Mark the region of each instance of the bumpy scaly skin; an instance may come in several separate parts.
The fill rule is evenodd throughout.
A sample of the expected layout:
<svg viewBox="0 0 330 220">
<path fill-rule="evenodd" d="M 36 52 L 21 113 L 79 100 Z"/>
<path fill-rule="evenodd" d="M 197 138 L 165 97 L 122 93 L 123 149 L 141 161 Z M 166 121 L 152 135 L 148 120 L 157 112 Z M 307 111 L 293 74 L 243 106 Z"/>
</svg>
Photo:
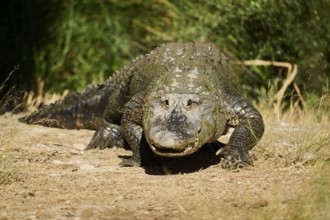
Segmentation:
<svg viewBox="0 0 330 220">
<path fill-rule="evenodd" d="M 140 166 L 148 162 L 150 158 L 154 154 L 167 157 L 178 157 L 194 153 L 203 145 L 214 141 L 227 132 L 229 127 L 235 127 L 228 144 L 217 152 L 223 159 L 221 164 L 225 167 L 251 165 L 252 161 L 248 152 L 260 139 L 264 131 L 264 126 L 262 117 L 258 111 L 241 96 L 241 90 L 239 82 L 229 63 L 228 59 L 213 44 L 177 43 L 168 43 L 139 58 L 104 83 L 87 89 L 80 93 L 76 93 L 67 96 L 64 100 L 43 108 L 37 112 L 19 120 L 26 123 L 68 128 L 79 128 L 96 129 L 96 133 L 86 149 L 122 146 L 125 139 L 134 153 L 130 159 L 124 159 L 123 164 L 129 166 Z"/>
</svg>

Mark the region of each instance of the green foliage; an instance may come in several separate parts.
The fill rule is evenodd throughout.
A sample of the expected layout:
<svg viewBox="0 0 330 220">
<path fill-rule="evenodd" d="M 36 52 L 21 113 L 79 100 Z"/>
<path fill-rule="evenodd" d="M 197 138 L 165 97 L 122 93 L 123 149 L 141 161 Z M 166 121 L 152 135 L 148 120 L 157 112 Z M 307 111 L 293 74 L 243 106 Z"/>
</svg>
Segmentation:
<svg viewBox="0 0 330 220">
<path fill-rule="evenodd" d="M 157 4 L 144 4 L 133 1 L 108 2 L 102 1 L 76 1 L 72 0 L 63 2 L 61 15 L 51 28 L 51 32 L 53 37 L 53 41 L 49 43 L 39 51 L 35 51 L 35 56 L 36 71 L 45 82 L 46 88 L 55 91 L 60 91 L 64 89 L 71 89 L 75 90 L 84 88 L 91 83 L 102 82 L 115 71 L 120 69 L 123 65 L 127 63 L 142 51 L 147 51 L 148 45 L 143 45 L 143 40 L 145 33 L 143 22 L 147 22 L 153 26 L 157 26 L 158 20 L 154 20 L 153 17 L 156 13 L 160 17 L 162 13 L 167 13 Z M 152 47 L 158 44 L 156 41 Z"/>
<path fill-rule="evenodd" d="M 1 18 L 5 30 L 2 37 L 5 42 L 0 53 L 0 61 L 4 66 L 21 64 L 21 71 L 15 82 L 21 88 L 36 90 L 38 77 L 44 81 L 46 90 L 60 92 L 65 89 L 80 90 L 89 84 L 103 81 L 115 71 L 119 69 L 137 55 L 144 53 L 164 42 L 173 41 L 182 41 L 213 42 L 220 46 L 231 58 L 240 60 L 261 59 L 291 62 L 299 64 L 299 72 L 297 82 L 303 90 L 314 91 L 320 95 L 330 80 L 329 74 L 330 40 L 330 18 L 329 13 L 330 3 L 323 1 L 256 0 L 252 1 L 242 0 L 233 1 L 219 0 L 197 0 L 177 1 L 157 0 L 153 1 L 143 0 L 131 0 L 123 1 L 115 0 L 103 1 L 81 0 L 52 0 L 48 1 L 36 0 L 32 6 L 17 0 L 7 1 L 7 10 L 3 14 L 6 18 Z M 253 67 L 248 70 L 253 72 L 253 77 L 242 70 L 240 76 L 247 86 L 246 91 L 257 94 L 260 88 L 268 89 L 269 82 L 278 88 L 285 76 L 285 72 L 271 67 Z M 5 53 L 10 54 L 11 62 L 5 64 Z M 12 44 L 19 44 L 15 51 L 11 51 Z M 12 13 L 18 9 L 23 13 Z M 8 38 L 8 33 L 12 35 L 14 39 Z"/>
<path fill-rule="evenodd" d="M 178 28 L 180 39 L 189 36 L 188 40 L 193 40 L 197 37 L 202 41 L 213 41 L 241 60 L 256 59 L 272 60 L 289 62 L 299 64 L 299 69 L 298 82 L 302 84 L 307 89 L 312 90 L 316 90 L 320 93 L 320 83 L 325 82 L 329 77 L 329 60 L 330 50 L 329 46 L 330 38 L 330 16 L 326 14 L 330 7 L 330 3 L 324 3 L 312 1 L 270 1 L 264 0 L 254 1 L 240 0 L 238 1 L 195 1 L 183 6 L 185 3 L 181 2 L 183 9 L 185 26 L 193 29 L 192 33 L 186 34 L 186 29 Z M 251 69 L 257 77 L 252 79 L 245 79 L 254 89 L 261 86 L 266 87 L 268 81 L 275 82 L 275 78 L 283 79 L 285 76 L 284 72 L 277 72 L 278 70 L 274 68 L 269 68 L 255 67 Z"/>
</svg>

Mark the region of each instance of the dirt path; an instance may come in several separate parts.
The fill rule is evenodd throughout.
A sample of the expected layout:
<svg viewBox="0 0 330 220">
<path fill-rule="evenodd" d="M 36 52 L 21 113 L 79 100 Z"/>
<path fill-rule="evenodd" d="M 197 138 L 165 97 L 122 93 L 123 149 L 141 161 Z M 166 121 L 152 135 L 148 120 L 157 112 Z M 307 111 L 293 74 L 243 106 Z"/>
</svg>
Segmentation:
<svg viewBox="0 0 330 220">
<path fill-rule="evenodd" d="M 280 149 L 287 149 L 301 137 L 305 128 L 283 123 L 266 123 L 267 128 L 266 133 L 260 144 L 251 152 L 255 160 L 255 166 L 237 171 L 223 170 L 214 159 L 209 163 L 200 162 L 201 157 L 208 157 L 210 153 L 202 152 L 194 158 L 178 161 L 165 162 L 162 167 L 137 168 L 119 166 L 120 160 L 119 156 L 130 155 L 130 151 L 122 149 L 115 149 L 83 151 L 94 131 L 82 130 L 66 130 L 36 126 L 29 126 L 17 122 L 17 116 L 0 116 L 0 158 L 2 162 L 2 170 L 12 173 L 6 183 L 0 185 L 0 219 L 161 219 L 261 219 L 275 215 L 278 219 L 285 218 L 285 211 L 281 214 L 272 212 L 280 209 L 287 210 L 296 204 L 297 200 L 305 194 L 303 187 L 305 180 L 309 178 L 309 170 L 303 167 L 290 164 L 286 153 Z M 308 134 L 320 131 L 317 127 L 308 127 Z"/>
</svg>

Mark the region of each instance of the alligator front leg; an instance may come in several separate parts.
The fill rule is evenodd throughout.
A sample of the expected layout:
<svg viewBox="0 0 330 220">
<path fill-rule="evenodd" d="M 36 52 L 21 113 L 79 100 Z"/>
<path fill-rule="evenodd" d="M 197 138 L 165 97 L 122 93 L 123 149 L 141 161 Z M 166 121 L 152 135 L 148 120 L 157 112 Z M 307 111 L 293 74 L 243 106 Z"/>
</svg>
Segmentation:
<svg viewBox="0 0 330 220">
<path fill-rule="evenodd" d="M 235 128 L 229 140 L 228 144 L 217 152 L 223 159 L 221 165 L 225 168 L 235 168 L 244 166 L 249 165 L 253 165 L 253 162 L 248 152 L 250 150 L 254 147 L 261 138 L 264 132 L 264 125 L 262 117 L 258 110 L 249 103 L 244 99 L 240 97 L 230 96 L 226 101 L 227 109 L 226 110 L 229 116 L 229 125 L 235 127 Z"/>
<path fill-rule="evenodd" d="M 135 96 L 130 99 L 130 100 L 125 106 L 123 117 L 121 121 L 124 136 L 130 147 L 133 153 L 132 157 L 128 159 L 122 159 L 122 165 L 127 166 L 140 166 L 144 165 L 146 161 L 150 160 L 152 156 L 151 149 L 148 147 L 147 143 L 143 143 L 143 130 L 142 126 L 143 114 L 143 102 L 144 94 L 140 93 Z"/>
</svg>

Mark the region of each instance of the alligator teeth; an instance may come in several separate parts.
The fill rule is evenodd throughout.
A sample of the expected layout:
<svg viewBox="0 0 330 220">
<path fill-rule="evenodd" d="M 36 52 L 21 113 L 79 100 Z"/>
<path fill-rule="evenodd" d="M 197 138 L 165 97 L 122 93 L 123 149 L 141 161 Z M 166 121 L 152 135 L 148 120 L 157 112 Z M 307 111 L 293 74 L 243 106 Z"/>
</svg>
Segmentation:
<svg viewBox="0 0 330 220">
<path fill-rule="evenodd" d="M 152 145 L 149 146 L 153 149 L 151 150 L 156 150 L 156 148 Z"/>
</svg>

